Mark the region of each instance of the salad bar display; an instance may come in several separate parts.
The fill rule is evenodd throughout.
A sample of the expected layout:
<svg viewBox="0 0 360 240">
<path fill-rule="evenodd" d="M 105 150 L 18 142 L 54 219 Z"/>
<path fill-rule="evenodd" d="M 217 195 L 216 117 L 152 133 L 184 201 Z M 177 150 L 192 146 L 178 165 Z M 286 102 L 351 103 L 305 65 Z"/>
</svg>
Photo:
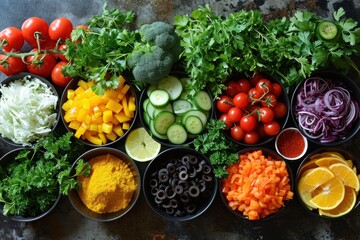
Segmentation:
<svg viewBox="0 0 360 240">
<path fill-rule="evenodd" d="M 323 18 L 310 11 L 300 10 L 283 17 L 266 18 L 258 9 L 239 9 L 224 16 L 217 13 L 211 4 L 204 4 L 187 13 L 174 16 L 171 21 L 157 20 L 142 23 L 137 13 L 103 3 L 102 11 L 81 22 L 61 15 L 46 20 L 38 13 L 0 31 L 0 192 L 1 228 L 18 231 L 34 227 L 34 238 L 68 239 L 80 237 L 80 232 L 92 235 L 97 239 L 106 239 L 110 231 L 111 237 L 125 239 L 289 239 L 318 239 L 323 233 L 323 226 L 328 226 L 333 238 L 348 238 L 352 234 L 358 234 L 360 195 L 359 153 L 360 137 L 360 71 L 357 66 L 360 53 L 360 28 L 355 20 L 348 17 L 342 7 L 335 9 L 330 18 Z M 2 239 L 13 238 L 7 230 L 0 233 Z M 141 218 L 140 232 L 134 228 Z"/>
</svg>

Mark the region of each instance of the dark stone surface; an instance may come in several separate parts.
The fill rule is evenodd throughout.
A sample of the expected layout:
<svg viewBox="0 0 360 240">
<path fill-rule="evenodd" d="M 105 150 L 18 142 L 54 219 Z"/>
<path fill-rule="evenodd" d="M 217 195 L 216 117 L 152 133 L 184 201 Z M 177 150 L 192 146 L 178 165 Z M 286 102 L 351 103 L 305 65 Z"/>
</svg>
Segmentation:
<svg viewBox="0 0 360 240">
<path fill-rule="evenodd" d="M 340 219 L 325 219 L 311 214 L 306 211 L 296 198 L 277 216 L 267 221 L 247 221 L 238 219 L 226 209 L 218 195 L 212 205 L 203 215 L 192 221 L 179 223 L 166 221 L 152 211 L 141 194 L 140 199 L 131 212 L 121 219 L 107 223 L 98 223 L 85 218 L 73 209 L 67 197 L 63 197 L 53 212 L 44 219 L 30 223 L 18 223 L 4 217 L 0 216 L 0 239 L 185 239 L 221 239 L 225 240 L 246 239 L 262 240 L 267 239 L 284 239 L 297 240 L 320 239 L 324 240 L 335 239 L 359 239 L 360 221 L 360 207 L 350 214 Z M 148 0 L 144 1 L 136 0 L 108 0 L 109 6 L 135 11 L 138 16 L 138 24 L 158 20 L 170 21 L 175 15 L 191 13 L 192 10 L 205 3 L 209 3 L 220 14 L 225 14 L 241 8 L 249 9 L 254 8 L 260 10 L 269 17 L 275 17 L 293 13 L 297 9 L 307 9 L 315 12 L 321 17 L 329 17 L 333 10 L 341 6 L 345 8 L 348 16 L 360 21 L 360 0 L 346 0 L 342 1 L 332 0 L 327 1 L 303 0 L 270 0 L 266 1 L 258 0 L 252 1 L 222 0 L 195 0 L 191 1 L 177 0 Z M 77 24 L 84 24 L 92 16 L 100 13 L 104 1 L 98 0 L 64 1 L 16 0 L 2 0 L 0 12 L 0 30 L 10 25 L 19 27 L 26 18 L 33 16 L 40 16 L 50 22 L 55 18 L 62 16 L 67 17 Z M 360 138 L 359 134 L 354 140 L 342 147 L 348 150 L 355 156 L 360 156 Z M 12 148 L 0 141 L 0 155 Z M 140 172 L 143 173 L 147 164 L 139 163 Z M 300 162 L 291 162 L 292 167 L 295 172 Z M 124 142 L 121 142 L 113 147 L 123 149 Z M 310 151 L 319 147 L 311 146 Z M 5 78 L 1 74 L 0 79 Z"/>
</svg>

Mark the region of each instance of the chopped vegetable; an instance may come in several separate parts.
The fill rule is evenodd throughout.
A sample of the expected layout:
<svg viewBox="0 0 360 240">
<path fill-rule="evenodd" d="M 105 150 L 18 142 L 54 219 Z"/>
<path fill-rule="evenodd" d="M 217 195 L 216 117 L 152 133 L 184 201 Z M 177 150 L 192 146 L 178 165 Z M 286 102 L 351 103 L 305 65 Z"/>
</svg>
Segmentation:
<svg viewBox="0 0 360 240">
<path fill-rule="evenodd" d="M 285 162 L 275 159 L 270 156 L 264 156 L 262 150 L 256 150 L 258 151 L 249 152 L 239 155 L 239 162 L 227 167 L 229 175 L 227 178 L 222 180 L 222 192 L 228 201 L 229 207 L 235 211 L 239 211 L 250 220 L 255 220 L 267 217 L 267 216 L 276 212 L 282 207 L 283 207 L 286 201 L 293 198 L 293 193 L 291 189 L 289 174 Z"/>
<path fill-rule="evenodd" d="M 58 96 L 54 93 L 50 87 L 40 80 L 29 75 L 21 79 L 17 80 L 8 84 L 9 85 L 1 84 L 0 89 L 1 96 L 0 103 L 0 132 L 2 137 L 12 140 L 15 143 L 25 145 L 23 146 L 30 145 L 36 141 L 49 133 L 56 122 L 57 118 L 57 114 L 56 109 L 58 100 Z"/>
<path fill-rule="evenodd" d="M 328 143 L 345 138 L 353 125 L 360 117 L 360 109 L 358 103 L 353 98 L 342 82 L 316 77 L 306 79 L 297 95 L 294 112 L 299 125 L 307 136 L 313 139 L 317 139 L 323 143 Z"/>
</svg>

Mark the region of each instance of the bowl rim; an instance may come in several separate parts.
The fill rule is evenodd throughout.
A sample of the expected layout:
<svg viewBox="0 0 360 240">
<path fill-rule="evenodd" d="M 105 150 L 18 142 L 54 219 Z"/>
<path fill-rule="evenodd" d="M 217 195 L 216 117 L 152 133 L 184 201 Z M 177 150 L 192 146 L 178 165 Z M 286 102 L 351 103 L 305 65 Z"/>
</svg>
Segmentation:
<svg viewBox="0 0 360 240">
<path fill-rule="evenodd" d="M 73 194 L 77 194 L 76 195 L 79 199 L 79 200 L 86 209 L 87 207 L 82 201 L 78 195 L 78 190 L 74 189 L 71 190 L 68 196 L 71 204 L 75 210 L 83 216 L 89 219 L 99 222 L 108 222 L 113 221 L 125 216 L 129 212 L 134 208 L 139 199 L 141 188 L 142 182 L 142 178 L 139 171 L 138 167 L 134 161 L 134 160 L 130 158 L 127 154 L 119 149 L 114 148 L 106 146 L 102 146 L 104 147 L 92 148 L 81 154 L 74 162 L 71 167 L 71 172 L 73 172 L 76 165 L 79 160 L 82 159 L 86 162 L 93 158 L 90 158 L 87 160 L 84 159 L 84 156 L 90 155 L 97 152 L 101 152 L 103 151 L 107 153 L 103 153 L 95 154 L 96 156 L 100 156 L 108 153 L 113 155 L 117 158 L 120 154 L 122 157 L 126 157 L 130 164 L 133 169 L 130 170 L 134 170 L 133 174 L 136 175 L 135 181 L 138 185 L 136 190 L 135 190 L 131 200 L 125 210 L 123 209 L 118 211 L 124 211 L 117 216 L 104 219 L 99 219 L 88 215 L 79 209 L 76 205 L 73 199 Z M 110 213 L 106 213 L 102 214 L 94 212 L 90 209 L 88 210 L 98 215 L 103 215 L 101 216 L 112 215 L 117 212 Z M 119 158 L 124 162 L 124 159 Z"/>
<path fill-rule="evenodd" d="M 306 155 L 306 156 L 301 162 L 298 168 L 297 169 L 295 177 L 295 193 L 300 204 L 308 213 L 316 216 L 321 218 L 330 219 L 337 219 L 345 217 L 353 212 L 356 208 L 360 206 L 360 195 L 358 192 L 356 202 L 352 210 L 344 215 L 336 217 L 323 216 L 318 213 L 316 209 L 310 210 L 301 199 L 297 187 L 299 182 L 300 176 L 301 167 L 309 160 L 309 158 L 315 154 L 327 151 L 337 152 L 343 154 L 347 159 L 351 159 L 352 160 L 355 167 L 359 170 L 360 163 L 358 159 L 355 158 L 353 154 L 349 151 L 339 146 L 334 147 L 330 146 L 323 146 L 321 147 L 316 149 Z"/>
<path fill-rule="evenodd" d="M 148 125 L 145 121 L 143 115 L 144 110 L 143 107 L 143 101 L 144 103 L 146 96 L 147 98 L 147 92 L 148 86 L 141 91 L 139 99 L 139 116 L 141 124 L 152 138 L 160 144 L 170 148 L 181 147 L 189 147 L 193 144 L 194 138 L 187 138 L 186 142 L 182 144 L 174 144 L 167 140 L 164 140 L 157 137 L 153 135 Z M 189 77 L 187 73 L 179 71 L 173 71 L 168 74 L 168 76 L 175 76 L 181 78 L 185 77 Z M 211 107 L 210 113 L 208 117 L 208 121 L 213 118 L 214 114 L 214 106 L 212 103 L 212 109 Z M 206 91 L 209 95 L 212 100 L 214 98 L 213 97 L 210 91 L 206 86 L 203 91 Z"/>
<path fill-rule="evenodd" d="M 277 153 L 283 158 L 287 160 L 298 160 L 302 158 L 306 153 L 308 149 L 308 141 L 306 137 L 300 132 L 300 130 L 294 127 L 287 127 L 289 128 L 285 128 L 282 130 L 280 132 L 276 137 L 275 142 L 275 148 Z M 304 148 L 303 152 L 299 155 L 295 157 L 288 157 L 284 155 L 279 151 L 278 146 L 278 140 L 281 135 L 288 131 L 295 131 L 300 134 L 304 141 Z"/>
<path fill-rule="evenodd" d="M 74 137 L 77 141 L 88 146 L 93 148 L 110 146 L 114 144 L 119 142 L 120 140 L 125 138 L 130 131 L 132 130 L 135 125 L 139 110 L 139 103 L 137 95 L 135 89 L 132 84 L 128 81 L 126 79 L 126 84 L 130 85 L 130 90 L 135 98 L 135 103 L 136 107 L 134 115 L 134 117 L 131 122 L 129 129 L 125 131 L 123 135 L 119 137 L 118 135 L 116 141 L 110 141 L 105 144 L 99 145 L 94 144 L 86 140 L 80 139 L 76 137 Z M 63 91 L 59 100 L 60 108 L 60 114 L 59 114 L 64 127 L 65 127 L 66 131 L 74 133 L 75 132 L 73 129 L 69 128 L 68 123 L 66 123 L 64 118 L 65 112 L 62 108 L 63 103 L 67 100 L 67 91 L 70 89 L 74 89 L 74 86 L 76 89 L 77 84 L 81 79 L 77 78 L 73 78 L 65 87 Z"/>
<path fill-rule="evenodd" d="M 211 206 L 214 201 L 217 194 L 218 182 L 213 171 L 213 168 L 208 157 L 192 148 L 182 147 L 181 145 L 176 147 L 168 148 L 160 153 L 157 157 L 150 161 L 145 170 L 142 181 L 143 181 L 142 186 L 143 194 L 147 203 L 154 212 L 161 217 L 172 222 L 184 222 L 192 220 L 200 216 Z M 163 157 L 178 151 L 183 152 L 182 156 L 183 155 L 191 153 L 202 157 L 202 159 L 206 161 L 212 169 L 213 183 L 211 195 L 207 198 L 207 202 L 195 214 L 191 215 L 186 215 L 181 217 L 177 217 L 169 215 L 165 212 L 161 210 L 153 204 L 153 201 L 149 198 L 147 193 L 149 188 L 147 182 L 146 182 L 150 174 L 151 176 L 150 170 L 157 164 L 157 161 L 164 162 Z"/>
<path fill-rule="evenodd" d="M 53 211 L 56 207 L 60 200 L 61 196 L 60 186 L 57 198 L 50 208 L 44 212 L 39 214 L 39 215 L 28 217 L 21 216 L 19 215 L 15 215 L 3 216 L 18 222 L 32 222 L 40 219 L 43 218 Z M 28 150 L 33 151 L 34 149 L 30 147 L 21 147 L 13 149 L 12 150 L 3 155 L 0 159 L 0 166 L 4 161 L 4 159 L 6 159 L 17 152 L 19 152 L 23 150 Z M 0 203 L 1 208 L 0 212 L 3 213 L 3 203 Z M 7 163 L 12 160 L 8 159 L 10 160 L 7 160 Z M 40 149 L 39 152 L 42 152 Z"/>
<path fill-rule="evenodd" d="M 308 137 L 304 130 L 300 127 L 296 117 L 295 116 L 294 103 L 295 105 L 296 97 L 297 93 L 307 79 L 313 77 L 317 77 L 326 78 L 330 80 L 334 79 L 326 76 L 332 75 L 336 78 L 342 79 L 344 83 L 351 91 L 353 97 L 360 106 L 360 87 L 350 78 L 341 73 L 329 70 L 320 70 L 312 73 L 310 77 L 305 78 L 298 83 L 293 92 L 291 96 L 290 111 L 292 120 L 295 125 L 306 138 L 311 142 L 319 145 L 325 147 L 331 147 L 338 146 L 347 142 L 354 138 L 360 130 L 360 118 L 358 118 L 354 125 L 350 129 L 347 137 L 343 139 L 338 139 L 332 142 L 328 143 L 323 143 L 315 139 Z"/>
<path fill-rule="evenodd" d="M 286 91 L 285 87 L 281 81 L 269 73 L 265 72 L 259 72 L 262 76 L 273 82 L 280 84 L 282 91 L 280 98 L 284 100 L 283 102 L 287 107 L 287 112 L 285 117 L 281 119 L 283 123 L 280 127 L 280 131 L 286 127 L 289 119 L 290 117 L 290 108 L 291 104 L 290 100 L 289 95 Z M 267 137 L 262 141 L 255 144 L 249 144 L 245 143 L 242 141 L 237 141 L 231 137 L 229 133 L 227 132 L 230 130 L 223 130 L 224 134 L 227 138 L 233 142 L 238 146 L 250 148 L 251 147 L 260 147 L 265 145 L 269 143 L 275 139 L 279 134 L 280 132 L 276 135 Z M 238 77 L 244 78 L 248 79 L 245 74 L 245 73 L 236 72 L 227 78 L 226 82 L 231 81 L 233 78 Z M 213 114 L 216 119 L 219 119 L 220 115 L 219 111 L 216 110 L 218 109 L 214 109 L 214 114 Z M 215 105 L 216 104 L 216 100 L 215 99 L 214 104 Z"/>
<path fill-rule="evenodd" d="M 239 211 L 235 211 L 231 209 L 229 205 L 227 200 L 222 192 L 222 180 L 224 179 L 219 179 L 218 189 L 220 197 L 227 210 L 237 217 L 248 221 L 257 222 L 262 221 L 266 221 L 275 217 L 279 216 L 279 215 L 294 198 L 289 200 L 284 200 L 284 205 L 280 208 L 276 212 L 269 215 L 264 218 L 261 218 L 257 220 L 250 220 Z M 275 151 L 269 148 L 261 146 L 256 147 L 244 148 L 237 152 L 238 155 L 243 153 L 255 151 L 260 150 L 262 150 L 264 155 L 264 151 L 266 151 L 268 156 L 269 155 L 276 156 L 278 161 L 279 160 L 285 162 L 289 177 L 290 181 L 290 188 L 292 192 L 295 192 L 295 180 L 293 171 L 289 163 L 289 162 L 284 159 Z"/>
<path fill-rule="evenodd" d="M 61 104 L 60 106 L 61 97 L 54 85 L 44 77 L 32 73 L 26 72 L 22 72 L 7 77 L 0 82 L 0 85 L 7 85 L 11 82 L 24 79 L 27 76 L 31 76 L 31 78 L 36 78 L 43 82 L 53 91 L 54 95 L 58 98 L 55 111 L 57 113 L 55 122 L 51 130 L 48 134 L 54 131 L 57 127 L 60 121 L 60 112 Z M 8 144 L 13 146 L 16 147 L 22 147 L 27 146 L 29 145 L 24 145 L 20 143 L 16 143 L 14 142 L 10 139 L 3 137 L 0 134 L 0 139 L 1 139 Z M 31 144 L 32 147 L 36 141 L 32 143 Z M 0 98 L 2 94 L 0 92 Z"/>
</svg>

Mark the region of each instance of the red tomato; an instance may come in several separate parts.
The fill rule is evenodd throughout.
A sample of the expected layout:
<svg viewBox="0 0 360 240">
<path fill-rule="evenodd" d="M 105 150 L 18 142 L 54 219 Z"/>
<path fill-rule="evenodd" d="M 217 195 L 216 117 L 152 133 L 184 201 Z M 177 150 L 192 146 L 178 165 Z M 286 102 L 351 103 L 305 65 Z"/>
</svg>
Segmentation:
<svg viewBox="0 0 360 240">
<path fill-rule="evenodd" d="M 255 74 L 251 77 L 253 78 L 250 78 L 250 82 L 252 87 L 255 87 L 258 81 L 264 78 L 261 74 L 257 73 L 253 73 Z"/>
<path fill-rule="evenodd" d="M 287 108 L 286 104 L 285 104 L 282 102 L 277 102 L 275 106 L 272 109 L 276 118 L 282 118 L 286 116 L 287 112 Z"/>
<path fill-rule="evenodd" d="M 69 76 L 65 77 L 62 73 L 63 68 L 67 65 L 67 62 L 63 61 L 62 61 L 58 63 L 57 63 L 53 69 L 51 74 L 51 78 L 55 85 L 62 87 L 65 87 L 72 78 L 72 77 Z"/>
<path fill-rule="evenodd" d="M 256 126 L 257 122 L 256 118 L 254 116 L 250 115 L 246 116 L 243 116 L 240 121 L 240 126 L 244 131 L 249 132 L 254 130 Z"/>
<path fill-rule="evenodd" d="M 231 97 L 232 97 L 238 93 L 240 92 L 240 87 L 238 83 L 234 81 L 230 81 L 226 83 L 226 87 L 225 94 Z"/>
<path fill-rule="evenodd" d="M 262 79 L 258 81 L 256 85 L 256 89 L 262 94 L 266 94 L 270 92 L 272 83 L 267 79 Z"/>
<path fill-rule="evenodd" d="M 267 94 L 262 100 L 261 104 L 263 105 L 261 106 L 268 107 L 274 107 L 277 103 L 277 99 L 275 95 L 273 94 Z"/>
<path fill-rule="evenodd" d="M 62 17 L 55 19 L 49 26 L 48 32 L 51 39 L 56 41 L 59 39 L 65 40 L 66 39 L 70 38 L 71 33 L 73 29 L 73 27 L 72 23 L 69 19 Z"/>
<path fill-rule="evenodd" d="M 236 125 L 232 127 L 230 131 L 230 134 L 233 139 L 237 141 L 241 141 L 244 137 L 245 135 L 245 131 L 238 125 Z"/>
<path fill-rule="evenodd" d="M 241 109 L 245 109 L 248 106 L 249 102 L 248 95 L 245 93 L 239 93 L 235 95 L 233 99 L 233 102 L 235 106 Z"/>
<path fill-rule="evenodd" d="M 271 91 L 269 91 L 277 97 L 279 97 L 280 96 L 282 92 L 282 88 L 280 84 L 278 83 L 272 83 L 271 87 Z"/>
<path fill-rule="evenodd" d="M 247 111 L 249 115 L 253 115 L 257 120 L 258 118 L 260 107 L 255 105 L 253 105 L 251 106 L 247 109 Z"/>
<path fill-rule="evenodd" d="M 54 41 L 50 39 L 48 39 L 48 40 L 42 43 L 41 42 L 40 49 L 45 50 L 50 50 L 55 49 L 56 45 L 56 41 Z"/>
<path fill-rule="evenodd" d="M 243 115 L 242 110 L 237 107 L 233 107 L 229 109 L 228 113 L 227 113 L 229 118 L 234 122 L 239 122 L 242 116 Z"/>
<path fill-rule="evenodd" d="M 240 85 L 240 92 L 244 93 L 248 93 L 250 89 L 251 88 L 250 83 L 247 79 L 240 79 L 238 82 L 239 87 Z"/>
<path fill-rule="evenodd" d="M 28 71 L 31 73 L 41 76 L 45 78 L 51 76 L 52 71 L 56 64 L 56 60 L 54 56 L 51 54 L 47 54 L 44 56 L 41 54 L 39 54 L 36 60 L 34 56 L 30 56 L 26 57 L 26 62 L 30 63 L 27 67 Z M 31 50 L 36 52 L 36 49 Z"/>
<path fill-rule="evenodd" d="M 64 54 L 55 54 L 55 57 L 60 59 L 62 61 L 67 61 L 67 60 Z M 65 44 L 60 44 L 58 48 L 58 50 L 66 52 L 67 49 L 67 45 Z"/>
<path fill-rule="evenodd" d="M 232 99 L 229 96 L 223 95 L 217 100 L 217 109 L 221 112 L 225 113 L 228 112 L 231 107 L 233 107 L 233 103 Z"/>
<path fill-rule="evenodd" d="M 0 32 L 0 46 L 4 48 L 2 49 L 7 52 L 13 51 L 17 52 L 20 51 L 24 43 L 24 39 L 21 30 L 15 27 L 7 27 Z"/>
<path fill-rule="evenodd" d="M 267 123 L 273 120 L 274 118 L 274 114 L 273 110 L 270 110 L 272 109 L 265 107 L 261 107 L 259 111 L 260 121 L 264 122 L 262 123 Z"/>
<path fill-rule="evenodd" d="M 258 143 L 259 139 L 259 135 L 256 131 L 253 131 L 245 133 L 244 139 L 243 139 L 246 144 L 254 144 Z"/>
<path fill-rule="evenodd" d="M 268 123 L 264 123 L 264 129 L 265 133 L 269 136 L 273 136 L 277 135 L 280 131 L 280 127 L 281 128 L 279 123 L 275 121 L 272 121 Z"/>
<path fill-rule="evenodd" d="M 35 36 L 35 32 L 39 32 L 41 34 L 40 37 L 40 44 L 41 44 L 48 40 L 48 26 L 47 22 L 43 19 L 38 17 L 31 17 L 24 21 L 21 28 L 24 39 L 33 47 L 38 47 L 37 42 Z"/>
<path fill-rule="evenodd" d="M 252 100 L 250 101 L 255 101 L 261 98 L 262 94 L 263 93 L 259 92 L 256 88 L 251 88 L 248 93 L 249 97 Z"/>
<path fill-rule="evenodd" d="M 256 131 L 259 135 L 260 138 L 264 138 L 268 136 L 267 135 L 265 132 L 264 128 L 264 124 L 262 122 L 258 123 L 258 124 L 256 128 Z"/>
<path fill-rule="evenodd" d="M 226 130 L 230 129 L 233 125 L 233 123 L 230 119 L 226 113 L 225 113 L 221 115 L 219 119 L 224 122 L 226 126 Z"/>
<path fill-rule="evenodd" d="M 21 58 L 13 57 L 9 57 L 8 59 L 6 55 L 0 54 L 0 63 L 1 61 L 0 67 L 0 71 L 4 73 L 4 74 L 8 76 L 22 72 L 25 72 L 26 70 L 26 65 L 22 60 Z M 2 62 L 2 61 L 7 58 L 7 60 L 3 63 Z"/>
</svg>

